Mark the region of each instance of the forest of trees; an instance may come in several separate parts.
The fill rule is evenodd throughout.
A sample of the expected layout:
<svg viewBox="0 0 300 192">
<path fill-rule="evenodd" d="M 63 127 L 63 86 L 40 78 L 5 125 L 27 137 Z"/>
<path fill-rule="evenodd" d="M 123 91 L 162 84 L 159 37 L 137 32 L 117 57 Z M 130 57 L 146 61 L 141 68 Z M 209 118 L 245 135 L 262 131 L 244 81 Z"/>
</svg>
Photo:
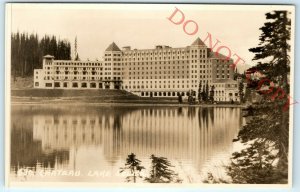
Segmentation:
<svg viewBox="0 0 300 192">
<path fill-rule="evenodd" d="M 24 77 L 33 75 L 33 70 L 42 67 L 42 60 L 43 56 L 48 55 L 46 54 L 52 55 L 58 60 L 67 60 L 71 59 L 71 45 L 69 41 L 65 40 L 60 40 L 53 36 L 46 35 L 40 39 L 37 34 L 20 33 L 19 32 L 11 34 L 11 73 L 14 78 L 19 76 Z"/>
<path fill-rule="evenodd" d="M 215 87 L 214 85 L 209 88 L 208 82 L 202 86 L 202 82 L 200 80 L 198 91 L 198 98 L 199 102 L 203 102 L 206 103 L 204 102 L 213 103 L 214 101 L 214 93 Z"/>
</svg>

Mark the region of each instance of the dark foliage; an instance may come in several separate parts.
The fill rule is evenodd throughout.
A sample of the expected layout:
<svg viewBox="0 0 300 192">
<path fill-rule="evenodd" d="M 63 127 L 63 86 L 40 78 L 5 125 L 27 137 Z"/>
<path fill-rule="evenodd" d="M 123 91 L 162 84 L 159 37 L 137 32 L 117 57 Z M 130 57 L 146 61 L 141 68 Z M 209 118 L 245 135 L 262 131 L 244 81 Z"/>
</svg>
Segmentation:
<svg viewBox="0 0 300 192">
<path fill-rule="evenodd" d="M 200 81 L 198 89 L 198 101 L 201 102 L 202 100 L 202 81 Z"/>
<path fill-rule="evenodd" d="M 232 154 L 232 162 L 228 169 L 228 173 L 232 178 L 233 183 L 262 183 L 266 184 L 277 183 L 287 183 L 288 176 L 289 120 L 289 112 L 285 110 L 286 103 L 289 91 L 288 78 L 290 61 L 289 60 L 288 52 L 290 49 L 288 42 L 290 39 L 290 20 L 286 11 L 276 11 L 266 14 L 267 21 L 261 29 L 262 33 L 260 37 L 260 43 L 258 47 L 248 49 L 255 54 L 254 60 L 259 61 L 257 66 L 253 69 L 259 71 L 266 78 L 272 82 L 267 85 L 271 91 L 261 93 L 263 97 L 263 102 L 258 105 L 251 107 L 251 116 L 252 120 L 240 130 L 237 140 L 243 143 L 247 146 L 243 151 Z M 274 88 L 274 84 L 285 92 L 284 97 L 278 97 Z M 247 88 L 252 88 L 257 90 L 254 85 L 260 81 L 255 79 L 256 82 L 250 81 L 251 85 Z"/>
<path fill-rule="evenodd" d="M 146 178 L 145 177 L 145 181 L 152 183 L 169 183 L 173 182 L 175 183 L 179 183 L 182 181 L 178 178 L 178 174 L 176 174 L 172 169 L 171 171 L 170 167 L 173 167 L 168 159 L 164 157 L 157 157 L 153 155 L 152 154 L 150 158 L 151 160 L 151 167 L 150 176 Z"/>
<path fill-rule="evenodd" d="M 124 172 L 125 170 L 129 170 L 131 175 L 132 176 L 127 176 L 126 179 L 127 182 L 133 181 L 135 184 L 137 176 L 138 177 L 140 178 L 142 177 L 138 174 L 143 170 L 141 169 L 146 169 L 142 166 L 141 165 L 140 160 L 135 157 L 137 156 L 133 153 L 131 153 L 127 158 L 126 160 L 125 167 L 121 168 L 120 173 Z"/>
<path fill-rule="evenodd" d="M 179 104 L 181 104 L 183 101 L 182 96 L 179 92 L 178 99 Z"/>
<path fill-rule="evenodd" d="M 214 89 L 215 91 L 215 86 L 214 85 L 212 86 L 211 87 L 209 98 L 209 100 L 212 104 L 214 101 L 214 91 L 215 93 Z"/>
<path fill-rule="evenodd" d="M 272 154 L 272 150 L 269 149 L 273 147 L 264 142 L 257 142 L 257 141 L 253 143 L 249 147 L 237 153 L 233 153 L 232 159 L 233 161 L 230 167 L 228 167 L 228 172 L 232 179 L 232 183 L 248 184 L 246 183 L 257 184 L 283 183 L 286 181 L 282 178 L 287 178 L 287 171 L 281 171 L 273 165 L 276 159 L 276 156 Z"/>
<path fill-rule="evenodd" d="M 65 40 L 57 40 L 55 36 L 51 36 L 45 35 L 40 41 L 37 34 L 20 33 L 18 32 L 11 35 L 11 72 L 13 77 L 21 76 L 23 77 L 32 75 L 34 69 L 42 67 L 42 60 L 43 56 L 48 55 L 46 54 L 52 55 L 58 60 L 69 60 L 71 55 L 71 46 L 69 42 Z"/>
<path fill-rule="evenodd" d="M 239 92 L 240 102 L 243 103 L 244 101 L 244 83 L 241 81 L 239 84 Z"/>
</svg>

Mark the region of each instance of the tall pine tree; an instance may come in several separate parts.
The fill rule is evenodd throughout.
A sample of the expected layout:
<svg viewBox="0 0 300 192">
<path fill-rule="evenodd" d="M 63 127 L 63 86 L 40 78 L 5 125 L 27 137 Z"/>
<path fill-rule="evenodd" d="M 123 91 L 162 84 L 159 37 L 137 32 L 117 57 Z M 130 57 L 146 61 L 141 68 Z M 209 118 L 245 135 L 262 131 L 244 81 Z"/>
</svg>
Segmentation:
<svg viewBox="0 0 300 192">
<path fill-rule="evenodd" d="M 232 164 L 228 168 L 228 174 L 233 177 L 233 182 L 242 183 L 287 183 L 288 173 L 289 136 L 289 111 L 283 111 L 289 90 L 288 79 L 290 64 L 288 53 L 290 49 L 289 43 L 291 22 L 286 11 L 275 11 L 266 14 L 267 22 L 260 29 L 262 33 L 259 39 L 260 41 L 259 46 L 248 50 L 256 54 L 253 60 L 259 61 L 256 67 L 268 79 L 273 82 L 276 87 L 269 84 L 269 89 L 268 94 L 262 94 L 264 102 L 259 105 L 251 107 L 251 112 L 252 120 L 241 129 L 238 135 L 238 140 L 243 143 L 248 144 L 248 147 L 240 152 L 234 153 L 232 157 Z M 275 94 L 277 90 L 284 90 L 284 98 Z"/>
<path fill-rule="evenodd" d="M 120 172 L 121 173 L 127 170 L 129 171 L 129 176 L 126 177 L 126 181 L 128 182 L 133 181 L 135 184 L 136 182 L 137 177 L 142 177 L 138 174 L 145 168 L 142 166 L 141 165 L 141 161 L 138 159 L 137 159 L 135 154 L 134 153 L 130 153 L 132 154 L 129 154 L 126 160 L 125 167 L 119 168 L 121 169 Z"/>
<path fill-rule="evenodd" d="M 198 101 L 201 102 L 202 98 L 202 82 L 200 79 L 198 90 Z"/>
<path fill-rule="evenodd" d="M 150 158 L 151 160 L 151 167 L 150 176 L 144 179 L 148 182 L 151 183 L 172 183 L 170 182 L 180 183 L 181 181 L 176 173 L 172 170 L 169 168 L 173 167 L 168 159 L 164 157 L 157 157 L 153 155 L 152 154 Z"/>
</svg>

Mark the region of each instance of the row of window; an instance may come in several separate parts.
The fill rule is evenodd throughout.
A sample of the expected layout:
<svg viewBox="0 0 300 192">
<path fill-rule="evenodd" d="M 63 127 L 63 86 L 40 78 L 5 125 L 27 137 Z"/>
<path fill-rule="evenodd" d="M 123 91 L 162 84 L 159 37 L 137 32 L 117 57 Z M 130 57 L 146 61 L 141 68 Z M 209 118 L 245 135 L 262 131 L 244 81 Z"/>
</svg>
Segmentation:
<svg viewBox="0 0 300 192">
<path fill-rule="evenodd" d="M 135 60 L 139 61 L 141 60 L 142 61 L 147 61 L 151 60 L 149 61 L 156 60 L 189 60 L 189 56 L 176 56 L 178 57 L 172 56 L 174 57 L 143 57 L 139 58 L 141 57 L 136 58 L 134 57 L 135 58 L 130 57 L 126 58 L 127 57 L 123 58 L 122 57 L 122 61 L 137 61 Z M 191 56 L 192 60 L 194 58 L 199 60 L 199 57 L 201 61 L 202 59 L 203 58 L 207 58 L 203 55 L 201 55 L 197 57 L 198 56 L 194 55 Z M 105 61 L 112 61 L 110 60 L 112 59 L 109 58 L 105 59 Z M 116 60 L 113 61 L 120 61 L 120 59 Z"/>
<path fill-rule="evenodd" d="M 189 78 L 189 75 L 184 75 L 180 76 L 133 76 L 135 77 L 129 76 L 129 79 L 138 79 L 136 80 L 143 79 L 154 79 L 152 78 L 157 79 L 164 79 L 168 78 L 172 79 L 170 78 L 176 79 L 176 78 L 180 79 L 180 78 L 184 79 L 185 78 Z"/>
<path fill-rule="evenodd" d="M 172 64 L 185 64 L 194 63 L 198 64 L 197 60 L 185 60 L 187 61 L 183 60 L 179 61 L 179 60 L 177 61 L 156 61 L 146 62 L 148 61 L 142 62 L 126 62 L 122 63 L 123 66 L 127 66 L 128 64 L 128 66 L 135 65 L 133 66 L 138 65 L 136 66 L 145 65 L 150 65 L 165 64 L 163 65 Z M 200 63 L 208 64 L 205 61 L 200 61 Z"/>
<path fill-rule="evenodd" d="M 144 70 L 144 69 L 146 70 L 151 69 L 149 70 L 156 69 L 154 70 L 158 69 L 161 70 L 165 69 L 165 70 L 169 69 L 167 70 L 174 69 L 180 69 L 180 66 L 162 66 L 164 65 L 157 67 L 156 66 L 154 67 L 129 67 L 129 70 Z M 186 66 L 182 65 L 181 67 L 182 69 L 186 68 L 189 69 L 189 66 Z M 205 69 L 206 66 L 204 65 L 199 65 L 199 68 L 201 68 Z M 193 66 L 192 64 L 191 68 L 196 68 L 198 67 L 193 67 Z M 200 71 L 202 71 L 201 69 Z"/>
<path fill-rule="evenodd" d="M 232 60 L 222 59 L 213 59 L 213 61 L 217 62 L 215 63 L 228 63 L 232 62 Z M 225 64 L 223 64 L 223 65 L 224 65 Z"/>
<path fill-rule="evenodd" d="M 141 92 L 141 96 L 157 97 L 168 96 L 168 97 L 175 96 L 180 96 L 178 95 L 184 96 L 190 94 L 187 92 Z"/>
<path fill-rule="evenodd" d="M 65 88 L 80 88 L 78 87 L 83 88 L 88 88 L 88 83 L 84 82 L 80 83 L 76 82 L 74 82 L 71 84 L 70 84 L 67 82 L 62 83 L 58 82 L 54 82 L 54 84 L 50 83 L 45 83 L 45 87 L 50 87 L 54 86 L 56 88 L 64 87 Z M 97 86 L 97 84 L 95 83 L 90 83 L 89 86 L 91 88 L 96 88 Z M 39 87 L 39 82 L 35 82 L 35 86 L 38 87 Z M 99 83 L 99 88 L 102 88 L 103 87 L 102 83 Z"/>
<path fill-rule="evenodd" d="M 227 64 L 220 64 L 216 65 L 216 68 L 229 68 L 229 65 Z"/>
<path fill-rule="evenodd" d="M 154 55 L 162 55 L 179 54 L 189 54 L 190 52 L 190 50 L 184 50 L 184 49 L 176 51 L 177 50 L 170 51 L 172 50 L 166 51 L 158 51 L 154 49 L 143 52 L 139 51 L 141 50 L 137 50 L 125 51 L 124 54 L 126 56 L 137 56 Z M 206 50 L 198 49 L 194 49 L 196 50 L 191 50 L 191 54 L 192 53 L 206 54 Z"/>
<path fill-rule="evenodd" d="M 184 87 L 189 88 L 189 86 L 188 85 L 184 86 L 185 85 L 179 86 L 181 85 L 174 86 L 176 85 L 170 86 L 171 85 L 165 86 L 154 86 L 156 87 L 152 86 L 154 87 L 150 86 L 149 87 L 147 86 L 137 86 L 133 85 L 135 86 L 125 86 L 125 89 L 129 88 L 127 89 L 129 89 L 133 88 L 131 89 L 137 89 L 152 88 L 181 88 L 179 87 L 186 88 Z M 216 91 L 216 89 L 214 92 L 215 96 L 225 96 L 224 90 L 220 91 Z M 234 95 L 234 96 L 238 96 L 238 95 L 237 91 L 236 93 L 232 94 L 234 93 L 228 93 L 228 96 L 231 97 Z M 192 86 L 194 85 L 190 86 L 193 88 L 197 88 L 199 86 Z"/>
<path fill-rule="evenodd" d="M 111 77 L 113 78 L 109 77 L 74 77 L 62 76 L 58 76 L 54 77 L 56 78 L 47 76 L 43 78 L 45 79 L 43 80 L 55 80 L 53 79 L 58 80 L 120 80 L 123 78 L 119 77 Z M 36 78 L 37 79 L 38 79 L 37 75 Z"/>
<path fill-rule="evenodd" d="M 223 71 L 216 70 L 216 73 L 220 73 L 218 72 L 223 73 L 230 73 L 230 70 L 221 70 Z"/>
<path fill-rule="evenodd" d="M 167 89 L 165 88 L 169 89 L 174 88 L 172 89 L 183 88 L 198 88 L 198 85 L 193 85 L 193 83 L 190 87 L 190 85 L 180 85 L 176 84 L 178 85 L 172 84 L 173 85 L 168 84 L 170 85 L 125 85 L 125 89 L 154 89 L 152 88 L 156 89 L 160 89 L 162 88 Z"/>
<path fill-rule="evenodd" d="M 83 71 L 88 70 L 102 70 L 102 67 L 91 67 L 93 68 L 87 67 L 55 67 L 56 70 L 72 70 L 70 71 L 75 70 L 75 71 L 78 70 L 80 71 L 85 70 Z M 49 70 L 52 68 L 48 67 L 46 68 Z"/>
<path fill-rule="evenodd" d="M 179 96 L 179 95 L 183 96 L 187 96 L 191 93 L 187 92 L 141 92 L 141 96 L 148 96 L 152 97 L 161 96 Z M 224 91 L 221 93 L 219 93 L 215 91 L 216 95 L 214 96 L 225 96 Z M 232 93 L 228 93 L 228 96 L 231 97 L 234 95 Z M 238 96 L 238 93 L 235 93 L 235 96 Z M 220 98 L 216 98 L 219 100 L 220 102 Z"/>
<path fill-rule="evenodd" d="M 121 61 L 121 59 L 119 58 L 112 58 L 114 59 L 109 58 L 105 58 L 105 61 Z M 122 58 L 122 60 L 123 60 L 123 59 Z"/>
<path fill-rule="evenodd" d="M 102 62 L 92 62 L 94 63 L 88 62 L 73 62 L 75 61 L 71 62 L 60 62 L 54 61 L 54 63 L 52 64 L 62 66 L 62 65 L 69 66 L 79 66 L 77 67 L 84 66 L 102 66 Z M 50 65 L 53 63 L 47 63 Z"/>
<path fill-rule="evenodd" d="M 152 75 L 153 74 L 185 74 L 186 71 L 186 74 L 189 74 L 189 71 L 179 70 L 181 71 L 152 71 L 154 72 L 150 71 L 151 72 L 145 71 L 147 72 L 141 71 L 141 72 L 139 71 L 135 72 L 137 71 L 129 72 L 129 75 L 138 75 L 142 74 L 140 75 L 148 74 Z"/>
<path fill-rule="evenodd" d="M 164 64 L 161 66 L 164 66 L 168 64 L 187 64 L 190 62 L 188 61 L 171 61 L 165 62 L 167 61 L 162 62 L 160 61 L 156 61 L 154 62 L 139 62 L 113 63 L 104 63 L 105 66 L 113 66 L 111 65 L 118 66 L 132 66 L 138 65 L 136 66 L 145 65 L 151 65 Z M 69 70 L 102 70 L 102 68 L 100 67 L 95 67 L 97 68 L 91 67 L 93 68 L 87 67 L 73 67 L 75 66 L 68 67 L 64 66 L 62 67 L 55 67 L 56 70 L 64 70 L 62 69 Z M 203 65 L 199 64 L 201 65 L 191 65 L 195 67 L 199 66 L 201 68 L 203 67 L 204 69 L 207 64 Z M 45 65 L 44 69 L 46 70 L 50 70 L 53 68 L 51 67 L 46 67 Z M 197 63 L 196 59 L 194 62 L 192 59 L 191 63 Z M 205 61 L 200 60 L 200 63 L 205 63 Z M 228 68 L 227 64 L 224 68 Z M 216 66 L 219 67 L 219 65 Z M 188 69 L 188 64 L 187 67 Z"/>
<path fill-rule="evenodd" d="M 155 81 L 157 80 L 153 81 L 129 81 L 129 84 L 142 84 L 146 83 L 147 84 L 149 82 L 151 85 L 152 83 L 155 84 L 160 83 L 158 84 L 165 83 L 170 83 L 168 84 L 173 83 L 173 84 L 176 83 L 180 83 L 180 82 L 184 84 L 185 83 L 189 83 L 189 80 L 183 80 L 179 81 L 181 80 L 177 80 L 169 81 L 171 80 L 165 81 L 167 80 L 161 81 Z"/>
<path fill-rule="evenodd" d="M 54 74 L 59 75 L 63 74 L 68 75 L 102 75 L 102 73 L 100 72 L 85 72 L 87 71 L 79 72 L 76 71 L 72 72 L 66 71 L 64 72 L 56 71 L 56 73 Z M 48 72 L 47 74 L 53 74 L 49 72 Z"/>
<path fill-rule="evenodd" d="M 102 77 L 70 77 L 62 76 L 58 77 L 58 76 L 54 79 L 59 80 L 102 80 Z"/>
<path fill-rule="evenodd" d="M 121 54 L 115 54 L 117 53 L 113 54 L 105 54 L 105 56 L 121 56 Z"/>
<path fill-rule="evenodd" d="M 105 66 L 109 66 L 113 65 L 116 66 L 120 66 L 124 64 L 118 63 L 104 63 Z"/>
<path fill-rule="evenodd" d="M 166 78 L 171 79 L 171 78 L 176 79 L 176 78 L 178 79 L 182 78 L 182 79 L 191 77 L 192 78 L 211 78 L 211 75 L 198 75 L 200 76 L 196 75 L 181 75 L 165 76 L 167 75 L 161 76 L 147 76 L 139 75 L 141 76 L 136 75 L 133 75 L 129 76 L 130 81 L 132 79 L 138 79 L 136 80 L 141 79 L 168 79 Z M 129 77 L 124 77 L 127 78 Z"/>
<path fill-rule="evenodd" d="M 144 69 L 146 70 L 151 69 L 149 70 L 156 69 L 154 70 L 158 69 L 161 70 L 166 69 L 164 70 L 169 69 L 167 70 L 174 69 L 180 69 L 180 66 L 162 66 L 156 67 L 156 66 L 154 67 L 144 67 L 146 68 L 142 67 L 130 67 L 127 69 L 132 70 L 144 70 Z M 186 68 L 189 69 L 189 66 L 181 66 L 182 69 Z"/>
<path fill-rule="evenodd" d="M 225 76 L 226 75 L 216 75 L 217 80 L 218 79 L 222 79 L 220 78 L 225 79 L 226 76 L 228 80 L 230 77 L 229 75 Z"/>
<path fill-rule="evenodd" d="M 140 85 L 135 86 L 135 85 L 132 86 L 128 85 L 130 86 L 125 86 L 125 89 L 143 89 L 147 88 L 145 89 L 151 88 L 149 89 L 153 88 L 157 89 L 158 88 L 189 88 L 189 85 L 152 85 L 154 86 L 150 85 L 147 85 L 143 86 L 145 85 L 138 86 Z"/>
<path fill-rule="evenodd" d="M 54 79 L 59 80 L 102 80 L 102 77 L 86 77 L 82 76 L 84 77 L 76 76 L 75 77 L 69 76 L 56 76 L 55 78 L 51 77 L 51 78 L 48 76 L 47 76 L 43 78 L 45 79 L 43 80 L 51 80 L 49 79 L 54 80 Z M 36 79 L 38 79 L 37 76 Z"/>
</svg>

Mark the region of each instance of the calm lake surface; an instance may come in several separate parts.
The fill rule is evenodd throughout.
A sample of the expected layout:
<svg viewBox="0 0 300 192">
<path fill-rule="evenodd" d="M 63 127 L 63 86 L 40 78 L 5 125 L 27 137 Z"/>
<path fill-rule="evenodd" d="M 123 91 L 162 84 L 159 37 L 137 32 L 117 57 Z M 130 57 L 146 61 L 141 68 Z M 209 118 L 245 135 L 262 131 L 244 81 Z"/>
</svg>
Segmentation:
<svg viewBox="0 0 300 192">
<path fill-rule="evenodd" d="M 146 169 L 142 172 L 142 176 L 148 176 L 150 165 L 149 158 L 151 154 L 168 158 L 174 167 L 172 168 L 185 183 L 201 183 L 209 171 L 218 176 L 224 174 L 220 167 L 228 162 L 234 147 L 232 141 L 237 135 L 243 121 L 240 108 L 208 107 L 169 107 L 127 106 L 113 107 L 78 105 L 12 105 L 11 128 L 11 157 L 10 178 L 14 181 L 89 182 L 125 182 L 126 173 L 119 174 L 120 167 L 124 167 L 127 154 L 134 153 Z M 141 178 L 137 182 L 144 182 Z"/>
</svg>

